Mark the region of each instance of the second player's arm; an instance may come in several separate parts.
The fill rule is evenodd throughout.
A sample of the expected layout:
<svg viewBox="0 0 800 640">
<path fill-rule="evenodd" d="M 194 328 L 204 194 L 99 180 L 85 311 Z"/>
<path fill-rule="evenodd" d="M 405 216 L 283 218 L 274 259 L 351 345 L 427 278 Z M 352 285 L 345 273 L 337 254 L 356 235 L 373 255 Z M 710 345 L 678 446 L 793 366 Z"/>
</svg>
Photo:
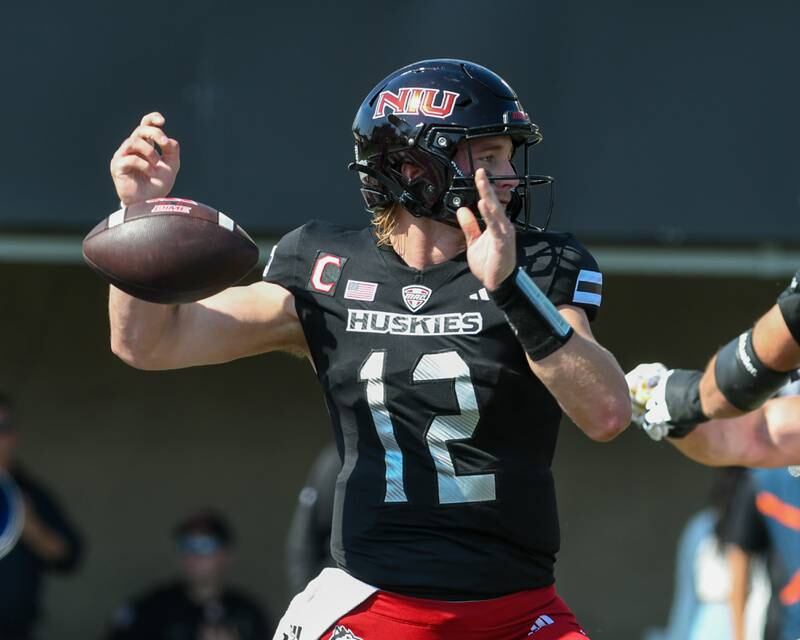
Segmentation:
<svg viewBox="0 0 800 640">
<path fill-rule="evenodd" d="M 576 332 L 565 345 L 550 355 L 538 361 L 528 360 L 532 371 L 543 383 L 557 400 L 568 417 L 593 440 L 607 441 L 618 435 L 631 423 L 631 405 L 623 372 L 613 355 L 595 340 L 585 312 L 578 307 L 563 306 L 558 309 Z"/>
<path fill-rule="evenodd" d="M 800 346 L 794 339 L 778 306 L 774 305 L 770 310 L 757 321 L 753 330 L 753 347 L 757 355 L 768 368 L 777 371 L 790 371 L 800 367 Z M 704 371 L 700 384 L 700 396 L 703 413 L 710 418 L 732 417 L 742 415 L 742 411 L 731 404 L 719 389 L 715 373 L 717 356 L 716 354 Z"/>
<path fill-rule="evenodd" d="M 636 419 L 653 439 L 658 440 L 667 435 L 674 438 L 684 436 L 699 424 L 711 419 L 730 418 L 748 414 L 761 406 L 791 379 L 791 372 L 800 366 L 800 270 L 771 308 L 759 318 L 755 325 L 720 348 L 703 371 L 680 369 L 669 370 L 658 362 L 641 364 L 628 373 L 631 400 L 641 414 Z"/>
<path fill-rule="evenodd" d="M 176 305 L 160 305 L 139 300 L 111 286 L 109 297 L 109 309 L 112 351 L 124 361 L 137 368 L 151 370 L 172 369 L 225 362 L 243 357 L 276 350 L 305 353 L 306 349 L 305 338 L 296 313 L 292 293 L 277 285 L 259 282 L 245 287 L 232 287 L 216 295 L 196 303 Z"/>
<path fill-rule="evenodd" d="M 687 436 L 676 439 L 670 438 L 667 440 L 689 458 L 706 465 L 719 466 L 775 467 L 800 464 L 800 396 L 787 396 L 770 400 L 759 409 L 737 418 L 717 419 L 701 424 Z"/>
</svg>

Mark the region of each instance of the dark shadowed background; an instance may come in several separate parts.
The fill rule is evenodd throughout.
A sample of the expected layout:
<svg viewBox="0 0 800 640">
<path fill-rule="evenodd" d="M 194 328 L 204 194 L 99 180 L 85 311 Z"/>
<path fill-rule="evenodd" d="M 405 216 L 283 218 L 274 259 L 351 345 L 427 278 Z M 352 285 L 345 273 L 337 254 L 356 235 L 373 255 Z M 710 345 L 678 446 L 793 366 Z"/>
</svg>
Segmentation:
<svg viewBox="0 0 800 640">
<path fill-rule="evenodd" d="M 0 108 L 5 151 L 0 162 L 0 384 L 18 397 L 22 412 L 24 460 L 61 496 L 87 536 L 90 550 L 81 575 L 49 584 L 43 640 L 95 638 L 112 611 L 127 595 L 171 573 L 168 531 L 177 516 L 196 506 L 214 505 L 230 513 L 242 541 L 235 575 L 278 614 L 288 600 L 283 572 L 283 543 L 288 520 L 309 464 L 331 433 L 313 373 L 303 361 L 278 354 L 216 367 L 164 373 L 140 373 L 118 362 L 109 352 L 105 286 L 79 262 L 79 238 L 117 205 L 107 163 L 116 147 L 148 110 L 160 109 L 183 148 L 183 168 L 174 194 L 205 201 L 226 211 L 268 246 L 282 233 L 313 217 L 365 224 L 355 176 L 345 170 L 352 157 L 350 123 L 360 100 L 381 77 L 409 61 L 436 56 L 466 57 L 496 70 L 515 87 L 544 136 L 535 168 L 556 176 L 559 185 L 554 227 L 572 231 L 597 251 L 606 273 L 604 304 L 595 332 L 627 369 L 642 361 L 665 359 L 677 366 L 701 366 L 712 351 L 769 306 L 796 266 L 800 89 L 796 81 L 800 4 L 792 2 L 595 2 L 574 0 L 541 2 L 296 2 L 279 5 L 198 0 L 194 2 L 31 3 L 4 6 L 0 29 L 3 86 Z M 664 623 L 672 588 L 673 556 L 678 533 L 688 516 L 703 503 L 711 474 L 632 430 L 609 445 L 593 444 L 565 422 L 555 466 L 562 514 L 563 551 L 557 568 L 561 591 L 595 638 L 637 639 L 645 626 Z"/>
<path fill-rule="evenodd" d="M 797 214 L 800 86 L 794 81 L 800 41 L 796 36 L 800 5 L 790 0 L 674 2 L 509 1 L 498 4 L 412 0 L 401 3 L 300 1 L 291 3 L 265 3 L 174 0 L 170 2 L 105 3 L 26 3 L 5 8 L 0 31 L 0 52 L 4 61 L 4 97 L 0 104 L 7 155 L 0 223 L 5 227 L 85 228 L 115 204 L 105 162 L 144 112 L 157 109 L 166 114 L 169 131 L 183 142 L 185 166 L 176 191 L 224 208 L 254 232 L 287 231 L 312 215 L 362 223 L 356 177 L 344 169 L 353 156 L 350 123 L 361 98 L 388 72 L 411 61 L 428 57 L 464 57 L 493 68 L 510 82 L 545 135 L 537 168 L 559 179 L 559 223 L 602 241 L 786 242 L 785 230 Z"/>
</svg>

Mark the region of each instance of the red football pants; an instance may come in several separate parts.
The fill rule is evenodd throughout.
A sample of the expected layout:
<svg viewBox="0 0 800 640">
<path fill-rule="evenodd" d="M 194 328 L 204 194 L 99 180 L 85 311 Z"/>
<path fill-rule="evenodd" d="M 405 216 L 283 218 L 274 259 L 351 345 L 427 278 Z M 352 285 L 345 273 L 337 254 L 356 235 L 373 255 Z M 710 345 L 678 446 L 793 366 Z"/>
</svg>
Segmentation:
<svg viewBox="0 0 800 640">
<path fill-rule="evenodd" d="M 467 602 L 453 602 L 413 598 L 385 592 L 378 592 L 342 618 L 322 636 L 323 640 L 464 640 L 587 640 L 587 636 L 568 607 L 552 587 L 524 591 L 493 599 Z"/>
</svg>

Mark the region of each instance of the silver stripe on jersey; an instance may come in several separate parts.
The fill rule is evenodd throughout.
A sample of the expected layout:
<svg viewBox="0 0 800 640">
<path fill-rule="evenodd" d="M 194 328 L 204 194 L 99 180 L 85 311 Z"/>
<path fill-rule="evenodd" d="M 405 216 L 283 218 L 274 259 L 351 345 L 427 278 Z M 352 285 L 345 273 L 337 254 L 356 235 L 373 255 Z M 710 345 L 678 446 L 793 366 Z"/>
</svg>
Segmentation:
<svg viewBox="0 0 800 640">
<path fill-rule="evenodd" d="M 399 448 L 396 438 L 393 424 L 385 403 L 385 392 L 384 375 L 386 351 L 373 351 L 365 361 L 359 371 L 359 380 L 367 383 L 366 390 L 367 400 L 375 427 L 385 451 L 386 482 L 385 503 L 408 502 L 404 489 L 403 468 L 403 455 Z"/>
<path fill-rule="evenodd" d="M 581 269 L 578 275 L 573 296 L 573 302 L 578 303 L 600 306 L 602 299 L 602 294 L 586 291 L 579 290 L 582 283 L 588 283 L 602 287 L 603 281 L 603 276 L 601 272 L 589 270 Z"/>
</svg>

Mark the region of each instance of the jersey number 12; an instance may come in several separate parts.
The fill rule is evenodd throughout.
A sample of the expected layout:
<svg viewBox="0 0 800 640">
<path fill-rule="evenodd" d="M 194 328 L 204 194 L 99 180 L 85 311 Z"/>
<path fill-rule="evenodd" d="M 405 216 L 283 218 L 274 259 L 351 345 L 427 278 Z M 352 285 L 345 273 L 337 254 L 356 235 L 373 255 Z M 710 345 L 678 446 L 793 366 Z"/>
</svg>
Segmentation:
<svg viewBox="0 0 800 640">
<path fill-rule="evenodd" d="M 461 356 L 455 351 L 424 354 L 413 370 L 411 376 L 413 383 L 420 384 L 432 381 L 453 380 L 459 413 L 454 415 L 436 415 L 426 433 L 426 442 L 437 471 L 439 504 L 449 504 L 490 501 L 495 499 L 495 474 L 458 475 L 447 445 L 448 441 L 471 439 L 479 421 L 479 409 L 468 366 Z M 374 424 L 385 451 L 386 481 L 385 503 L 407 503 L 403 477 L 403 454 L 397 443 L 393 422 L 385 403 L 385 386 L 384 379 L 386 350 L 371 352 L 359 370 L 359 380 L 366 383 L 366 395 Z"/>
</svg>

